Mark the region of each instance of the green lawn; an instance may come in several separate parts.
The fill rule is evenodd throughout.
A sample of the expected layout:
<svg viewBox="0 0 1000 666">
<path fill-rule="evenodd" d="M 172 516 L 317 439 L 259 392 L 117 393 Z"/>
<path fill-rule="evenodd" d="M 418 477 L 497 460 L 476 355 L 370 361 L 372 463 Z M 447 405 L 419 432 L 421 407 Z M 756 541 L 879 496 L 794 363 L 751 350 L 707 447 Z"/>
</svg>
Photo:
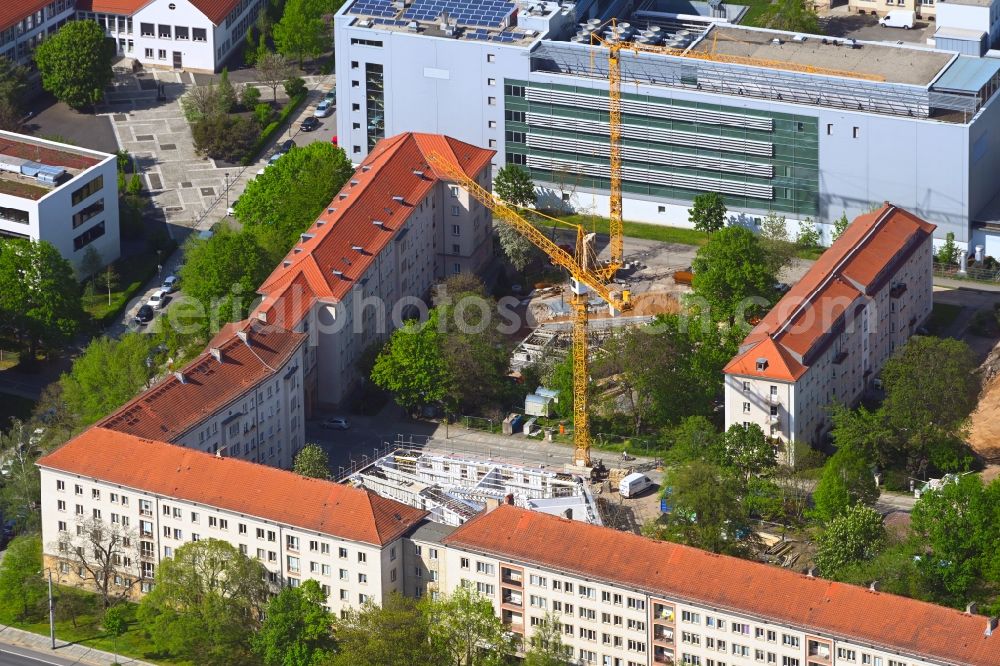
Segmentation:
<svg viewBox="0 0 1000 666">
<path fill-rule="evenodd" d="M 158 653 L 140 629 L 134 618 L 135 604 L 128 604 L 128 630 L 116 640 L 106 634 L 99 624 L 103 615 L 99 598 L 95 595 L 68 587 L 57 587 L 57 612 L 56 633 L 57 641 L 74 643 L 113 653 L 117 647 L 118 654 L 154 663 L 180 665 L 186 666 L 189 662 L 172 659 Z M 12 626 L 46 636 L 50 633 L 47 617 L 37 622 L 22 623 L 14 622 Z M 66 617 L 70 597 L 79 602 L 79 612 L 76 618 L 76 627 L 70 618 Z M 65 601 L 60 608 L 60 600 Z"/>
<path fill-rule="evenodd" d="M 935 302 L 932 307 L 932 312 L 926 326 L 929 333 L 933 335 L 941 335 L 951 324 L 955 320 L 962 308 L 958 305 Z"/>
<path fill-rule="evenodd" d="M 144 283 L 155 273 L 158 261 L 156 252 L 151 251 L 125 258 L 115 262 L 114 268 L 118 275 L 117 286 L 111 293 L 110 305 L 107 291 L 98 287 L 93 295 L 84 296 L 82 300 L 84 309 L 96 322 L 107 324 L 122 310 L 141 288 Z"/>
</svg>

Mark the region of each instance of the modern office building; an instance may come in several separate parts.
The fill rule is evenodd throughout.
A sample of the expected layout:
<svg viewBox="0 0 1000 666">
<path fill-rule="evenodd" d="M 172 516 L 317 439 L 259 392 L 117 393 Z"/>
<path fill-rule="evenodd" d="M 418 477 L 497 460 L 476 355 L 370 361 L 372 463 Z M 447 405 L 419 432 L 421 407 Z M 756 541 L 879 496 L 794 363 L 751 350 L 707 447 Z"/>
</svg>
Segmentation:
<svg viewBox="0 0 1000 666">
<path fill-rule="evenodd" d="M 163 441 L 229 458 L 237 458 L 290 470 L 295 455 L 305 444 L 305 420 L 303 390 L 306 335 L 245 321 L 224 326 L 204 352 L 184 367 L 170 374 L 98 423 L 100 427 L 138 437 Z"/>
<path fill-rule="evenodd" d="M 380 137 L 403 131 L 441 132 L 496 151 L 495 167 L 509 162 L 527 167 L 538 186 L 541 205 L 607 213 L 609 179 L 608 48 L 590 45 L 591 32 L 670 49 L 661 53 L 621 50 L 624 217 L 649 222 L 686 226 L 691 198 L 704 191 L 722 192 L 735 222 L 752 225 L 769 212 L 785 215 L 794 234 L 799 219 L 821 222 L 827 242 L 832 221 L 845 214 L 851 219 L 887 199 L 936 225 L 938 241 L 951 231 L 962 246 L 984 245 L 985 253 L 1000 255 L 1000 183 L 992 176 L 1000 167 L 1000 107 L 994 104 L 1000 61 L 904 44 L 865 42 L 740 27 L 709 17 L 681 16 L 669 0 L 643 0 L 639 2 L 492 2 L 355 0 L 345 3 L 335 18 L 339 143 L 359 162 Z M 620 20 L 614 33 L 602 24 L 612 18 Z"/>
<path fill-rule="evenodd" d="M 930 315 L 932 304 L 932 236 L 935 226 L 902 209 L 888 203 L 877 211 L 858 217 L 809 270 L 760 321 L 742 342 L 738 353 L 725 367 L 725 425 L 757 423 L 767 435 L 786 443 L 797 440 L 810 444 L 819 443 L 829 427 L 829 408 L 838 403 L 853 405 L 874 383 L 885 361 L 892 356 Z"/>
<path fill-rule="evenodd" d="M 316 222 L 301 235 L 300 241 L 258 289 L 264 299 L 251 316 L 256 322 L 309 335 L 304 372 L 306 404 L 341 404 L 357 381 L 357 361 L 368 347 L 382 343 L 396 326 L 424 311 L 431 286 L 449 275 L 480 271 L 492 257 L 492 222 L 490 212 L 463 189 L 440 176 L 427 162 L 431 152 L 453 162 L 485 188 L 491 188 L 490 161 L 494 152 L 438 135 L 408 133 L 382 140 L 366 158 Z"/>
<path fill-rule="evenodd" d="M 243 43 L 249 27 L 255 22 L 264 5 L 263 0 L 76 0 L 76 19 L 96 20 L 116 46 L 119 54 L 139 61 L 143 66 L 207 72 L 219 71 L 228 57 Z"/>
<path fill-rule="evenodd" d="M 108 154 L 0 130 L 0 236 L 51 242 L 75 268 L 80 268 L 84 256 L 92 247 L 106 265 L 120 257 L 120 247 L 116 156 Z"/>
</svg>

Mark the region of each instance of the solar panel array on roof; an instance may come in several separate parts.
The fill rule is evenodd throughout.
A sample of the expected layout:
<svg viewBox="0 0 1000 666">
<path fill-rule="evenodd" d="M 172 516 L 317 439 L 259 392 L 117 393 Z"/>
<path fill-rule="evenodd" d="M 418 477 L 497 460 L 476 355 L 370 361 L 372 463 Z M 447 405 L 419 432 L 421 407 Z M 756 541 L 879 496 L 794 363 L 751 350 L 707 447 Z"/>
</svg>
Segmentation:
<svg viewBox="0 0 1000 666">
<path fill-rule="evenodd" d="M 449 18 L 459 25 L 497 27 L 501 25 L 515 9 L 514 3 L 507 0 L 414 0 L 405 13 L 404 18 L 421 21 L 434 21 L 439 19 L 442 13 L 446 12 Z"/>
<path fill-rule="evenodd" d="M 399 12 L 392 4 L 391 0 L 356 0 L 349 11 L 354 14 L 379 17 L 393 17 Z"/>
<path fill-rule="evenodd" d="M 490 41 L 502 43 L 512 43 L 518 41 L 523 35 L 510 31 L 503 31 L 499 33 L 494 32 L 481 28 L 466 30 L 464 36 L 469 39 L 485 41 Z"/>
<path fill-rule="evenodd" d="M 408 23 L 407 21 L 393 19 L 379 18 L 373 18 L 372 23 L 376 25 L 381 25 L 399 27 L 406 27 Z"/>
</svg>

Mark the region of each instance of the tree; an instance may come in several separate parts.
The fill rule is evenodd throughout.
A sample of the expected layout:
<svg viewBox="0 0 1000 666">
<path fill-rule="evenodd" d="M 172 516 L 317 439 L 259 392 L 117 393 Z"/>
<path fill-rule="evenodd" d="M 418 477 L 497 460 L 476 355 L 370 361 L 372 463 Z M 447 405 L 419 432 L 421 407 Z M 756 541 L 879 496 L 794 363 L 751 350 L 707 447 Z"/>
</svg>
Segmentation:
<svg viewBox="0 0 1000 666">
<path fill-rule="evenodd" d="M 214 117 L 228 112 L 224 107 L 224 100 L 219 91 L 212 83 L 206 85 L 196 85 L 191 87 L 186 94 L 181 97 L 179 102 L 186 119 L 192 125 L 205 118 Z"/>
<path fill-rule="evenodd" d="M 260 133 L 260 128 L 255 118 L 218 114 L 204 117 L 194 123 L 191 128 L 196 151 L 211 158 L 233 162 L 239 162 L 250 157 Z"/>
<path fill-rule="evenodd" d="M 305 93 L 306 89 L 306 83 L 304 79 L 298 76 L 291 76 L 284 81 L 283 86 L 285 92 L 290 98 Z"/>
<path fill-rule="evenodd" d="M 775 449 L 757 423 L 746 426 L 739 424 L 734 424 L 724 433 L 721 451 L 724 465 L 731 468 L 733 472 L 742 476 L 744 483 L 749 483 L 751 478 L 755 476 L 760 476 L 774 469 L 777 464 Z"/>
<path fill-rule="evenodd" d="M 251 664 L 256 661 L 251 650 L 252 635 L 260 626 L 269 591 L 266 581 L 267 572 L 263 564 L 249 558 L 227 542 L 213 539 L 184 543 L 176 550 L 173 557 L 161 560 L 156 574 L 153 590 L 144 597 L 137 612 L 137 618 L 157 649 L 167 651 L 177 658 L 212 666 L 226 666 L 230 664 Z"/>
<path fill-rule="evenodd" d="M 707 243 L 699 249 L 692 263 L 693 277 L 692 285 L 695 298 L 708 306 L 711 318 L 717 321 L 735 322 L 738 316 L 745 316 L 766 310 L 774 300 L 776 279 L 774 268 L 753 232 L 741 226 L 732 226 L 715 233 Z"/>
<path fill-rule="evenodd" d="M 13 523 L 16 533 L 23 533 L 38 529 L 40 522 L 40 473 L 35 463 L 40 451 L 40 439 L 32 427 L 26 425 L 18 419 L 11 419 L 10 427 L 6 432 L 0 431 L 0 453 L 6 461 L 6 471 L 0 491 L 0 514 Z"/>
<path fill-rule="evenodd" d="M 43 564 L 41 539 L 37 536 L 18 536 L 9 543 L 0 566 L 0 618 L 5 623 L 21 620 L 29 620 L 41 616 L 47 593 L 41 573 Z"/>
<path fill-rule="evenodd" d="M 288 0 L 285 5 L 284 12 L 280 21 L 274 26 L 273 35 L 275 44 L 279 52 L 289 58 L 296 59 L 301 69 L 306 58 L 314 57 L 322 53 L 327 46 L 324 40 L 325 28 L 323 20 L 311 13 L 308 0 Z"/>
<path fill-rule="evenodd" d="M 666 457 L 672 465 L 682 464 L 692 460 L 718 460 L 717 450 L 721 447 L 722 437 L 714 425 L 704 416 L 690 416 L 682 419 L 677 425 L 663 430 L 660 436 L 660 442 L 670 447 Z"/>
<path fill-rule="evenodd" d="M 268 52 L 258 58 L 255 69 L 261 82 L 272 89 L 273 101 L 276 101 L 276 93 L 277 87 L 290 77 L 294 73 L 294 69 L 285 56 L 278 53 Z"/>
<path fill-rule="evenodd" d="M 896 436 L 889 424 L 882 409 L 872 410 L 862 406 L 852 410 L 842 405 L 835 405 L 831 410 L 831 421 L 833 425 L 831 436 L 838 449 L 849 448 L 858 452 L 863 458 L 883 467 L 889 464 L 897 445 Z"/>
<path fill-rule="evenodd" d="M 108 305 L 111 306 L 113 290 L 117 287 L 120 277 L 113 264 L 109 263 L 104 270 L 96 275 L 97 286 L 107 291 L 108 295 Z"/>
<path fill-rule="evenodd" d="M 81 426 L 89 425 L 104 417 L 125 403 L 147 387 L 152 379 L 156 368 L 153 362 L 153 341 L 151 336 L 130 332 L 122 335 L 119 339 L 100 337 L 93 339 L 81 355 L 75 359 L 69 372 L 62 375 L 60 379 L 63 399 Z"/>
<path fill-rule="evenodd" d="M 237 94 L 235 89 L 229 79 L 228 68 L 224 67 L 221 73 L 219 83 L 216 91 L 218 96 L 220 112 L 227 113 L 231 112 L 237 103 Z"/>
<path fill-rule="evenodd" d="M 712 552 L 743 556 L 751 552 L 754 538 L 748 510 L 740 503 L 743 492 L 741 482 L 726 469 L 702 460 L 694 460 L 669 470 L 664 481 L 664 496 L 671 511 L 646 530 L 648 536 L 684 544 Z"/>
<path fill-rule="evenodd" d="M 948 232 L 945 241 L 939 249 L 934 260 L 946 266 L 957 263 L 959 251 L 957 244 L 955 242 L 955 234 L 952 232 Z"/>
<path fill-rule="evenodd" d="M 253 234 L 245 232 L 235 232 L 222 227 L 209 239 L 197 239 L 190 241 L 185 250 L 186 260 L 179 272 L 186 296 L 196 300 L 209 316 L 204 323 L 205 330 L 215 326 L 210 318 L 221 318 L 227 321 L 239 321 L 246 315 L 250 302 L 257 287 L 269 274 L 273 265 Z"/>
<path fill-rule="evenodd" d="M 807 4 L 806 0 L 778 0 L 775 4 L 771 5 L 763 17 L 762 27 L 792 32 L 800 32 L 810 34 L 818 34 L 820 30 L 818 17 L 811 3 Z"/>
<path fill-rule="evenodd" d="M 243 108 L 247 110 L 254 109 L 259 102 L 261 95 L 259 88 L 250 84 L 244 84 L 240 91 L 240 103 Z"/>
<path fill-rule="evenodd" d="M 381 606 L 372 602 L 348 610 L 347 616 L 337 622 L 338 653 L 333 661 L 334 666 L 383 666 L 393 664 L 405 664 L 409 666 L 438 666 L 446 659 L 431 647 L 429 619 L 421 610 L 434 604 L 425 601 L 422 607 L 416 600 L 392 592 Z"/>
<path fill-rule="evenodd" d="M 492 602 L 475 591 L 463 586 L 456 589 L 452 594 L 437 601 L 426 600 L 422 608 L 429 622 L 431 651 L 442 656 L 438 663 L 442 666 L 503 666 L 514 655 L 515 647 L 512 638 L 495 612 Z"/>
<path fill-rule="evenodd" d="M 988 587 L 1000 581 L 1000 481 L 995 480 L 988 486 L 984 486 L 980 478 L 974 475 L 965 475 L 955 483 L 947 483 L 940 489 L 923 494 L 916 503 L 911 514 L 911 529 L 918 543 L 924 546 L 917 566 L 931 594 L 938 602 L 961 607 L 970 599 L 981 598 Z"/>
<path fill-rule="evenodd" d="M 35 61 L 41 74 L 42 86 L 60 100 L 77 110 L 95 105 L 103 98 L 104 90 L 113 80 L 112 61 L 114 54 L 114 45 L 105 38 L 104 30 L 93 20 L 71 21 L 39 44 L 35 51 Z"/>
<path fill-rule="evenodd" d="M 790 265 L 795 255 L 795 244 L 789 240 L 786 218 L 773 212 L 769 212 L 762 221 L 759 237 L 759 242 L 769 261 L 773 272 L 777 275 L 785 268 Z"/>
<path fill-rule="evenodd" d="M 711 234 L 722 229 L 725 225 L 727 208 L 720 193 L 710 192 L 696 195 L 692 202 L 692 207 L 689 211 L 689 220 L 693 225 L 695 229 Z"/>
<path fill-rule="evenodd" d="M 847 447 L 839 450 L 827 460 L 813 494 L 814 505 L 813 516 L 823 523 L 828 523 L 858 502 L 873 507 L 879 495 L 869 463 L 854 449 Z"/>
<path fill-rule="evenodd" d="M 233 208 L 238 220 L 248 228 L 269 227 L 274 229 L 282 247 L 282 256 L 298 242 L 301 234 L 314 222 L 353 174 L 352 164 L 342 149 L 325 142 L 314 142 L 308 145 L 292 150 L 250 182 Z"/>
<path fill-rule="evenodd" d="M 127 617 L 127 607 L 123 604 L 119 604 L 106 609 L 102 623 L 106 632 L 112 636 L 113 640 L 113 650 L 116 656 L 117 662 L 117 639 L 127 631 L 128 622 Z"/>
<path fill-rule="evenodd" d="M 400 328 L 393 332 L 388 342 L 376 359 L 371 376 L 373 383 L 391 393 L 398 404 L 412 411 L 421 406 L 441 404 L 451 392 L 451 379 L 440 341 L 439 311 L 432 309 L 426 322 L 408 321 Z"/>
<path fill-rule="evenodd" d="M 53 547 L 66 558 L 85 570 L 88 582 L 100 596 L 105 609 L 118 602 L 128 599 L 139 578 L 138 564 L 140 555 L 138 534 L 135 530 L 120 523 L 111 523 L 97 517 L 86 517 L 79 515 L 76 524 L 76 531 L 61 531 Z"/>
<path fill-rule="evenodd" d="M 493 192 L 506 203 L 523 208 L 534 206 L 536 199 L 535 186 L 528 172 L 517 164 L 508 164 L 499 170 L 494 180 L 493 187 Z"/>
<path fill-rule="evenodd" d="M 834 227 L 831 233 L 832 240 L 835 241 L 841 236 L 850 224 L 850 221 L 847 216 L 845 211 L 840 218 L 834 221 Z"/>
<path fill-rule="evenodd" d="M 499 243 L 508 259 L 516 271 L 523 271 L 540 252 L 534 244 L 507 222 L 500 220 L 494 220 L 495 226 Z"/>
<path fill-rule="evenodd" d="M 330 479 L 329 461 L 329 457 L 322 447 L 316 444 L 307 444 L 298 453 L 295 457 L 293 465 L 293 471 L 300 475 L 313 478 L 324 479 Z"/>
<path fill-rule="evenodd" d="M 871 507 L 861 504 L 855 504 L 833 519 L 819 538 L 816 562 L 821 574 L 828 578 L 837 578 L 838 573 L 852 565 L 872 560 L 881 553 L 887 543 L 887 535 L 881 514 Z"/>
<path fill-rule="evenodd" d="M 821 235 L 810 217 L 800 221 L 798 225 L 798 231 L 795 243 L 799 248 L 806 249 L 811 249 L 819 246 L 821 241 Z"/>
<path fill-rule="evenodd" d="M 574 374 L 573 351 L 571 347 L 564 358 L 550 362 L 542 374 L 544 381 L 544 385 L 548 388 L 558 392 L 558 400 L 553 407 L 556 414 L 562 418 L 568 418 L 573 415 L 574 397 Z"/>
<path fill-rule="evenodd" d="M 306 580 L 298 587 L 285 587 L 268 602 L 263 623 L 259 631 L 252 639 L 253 651 L 260 656 L 266 666 L 318 666 L 329 663 L 334 643 L 331 632 L 332 618 L 324 606 L 326 597 L 316 580 Z"/>
<path fill-rule="evenodd" d="M 0 242 L 0 330 L 7 330 L 27 348 L 29 358 L 33 359 L 40 345 L 51 347 L 68 341 L 76 332 L 83 315 L 80 299 L 80 290 L 71 266 L 53 245 L 45 241 L 36 242 L 23 239 L 5 239 Z"/>
<path fill-rule="evenodd" d="M 553 613 L 546 613 L 539 624 L 534 627 L 530 639 L 530 648 L 526 651 L 523 666 L 565 666 L 572 657 L 572 646 L 565 645 L 562 640 L 562 631 L 558 616 Z"/>
<path fill-rule="evenodd" d="M 28 75 L 28 69 L 16 63 L 5 57 L 0 56 L 0 130 L 20 132 L 24 115 L 23 100 L 27 89 Z"/>
</svg>

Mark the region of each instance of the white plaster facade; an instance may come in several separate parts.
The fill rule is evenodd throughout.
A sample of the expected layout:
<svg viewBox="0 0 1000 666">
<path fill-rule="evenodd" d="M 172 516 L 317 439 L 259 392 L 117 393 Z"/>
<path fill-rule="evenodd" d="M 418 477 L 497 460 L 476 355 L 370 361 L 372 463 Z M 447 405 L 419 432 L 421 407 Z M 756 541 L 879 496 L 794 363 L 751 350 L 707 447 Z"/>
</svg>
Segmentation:
<svg viewBox="0 0 1000 666">
<path fill-rule="evenodd" d="M 51 190 L 38 199 L 26 198 L 7 192 L 0 181 L 0 235 L 49 242 L 57 248 L 62 256 L 76 268 L 80 266 L 87 249 L 92 248 L 98 252 L 104 264 L 111 263 L 120 256 L 120 246 L 116 157 L 108 154 L 0 130 L 0 142 L 14 142 L 21 151 L 30 155 L 33 147 L 66 153 L 68 157 L 83 156 L 98 163 L 83 169 L 66 168 L 70 178 L 53 187 L 40 185 L 32 179 L 7 173 L 0 177 Z M 0 145 L 0 154 L 6 150 Z"/>
</svg>

